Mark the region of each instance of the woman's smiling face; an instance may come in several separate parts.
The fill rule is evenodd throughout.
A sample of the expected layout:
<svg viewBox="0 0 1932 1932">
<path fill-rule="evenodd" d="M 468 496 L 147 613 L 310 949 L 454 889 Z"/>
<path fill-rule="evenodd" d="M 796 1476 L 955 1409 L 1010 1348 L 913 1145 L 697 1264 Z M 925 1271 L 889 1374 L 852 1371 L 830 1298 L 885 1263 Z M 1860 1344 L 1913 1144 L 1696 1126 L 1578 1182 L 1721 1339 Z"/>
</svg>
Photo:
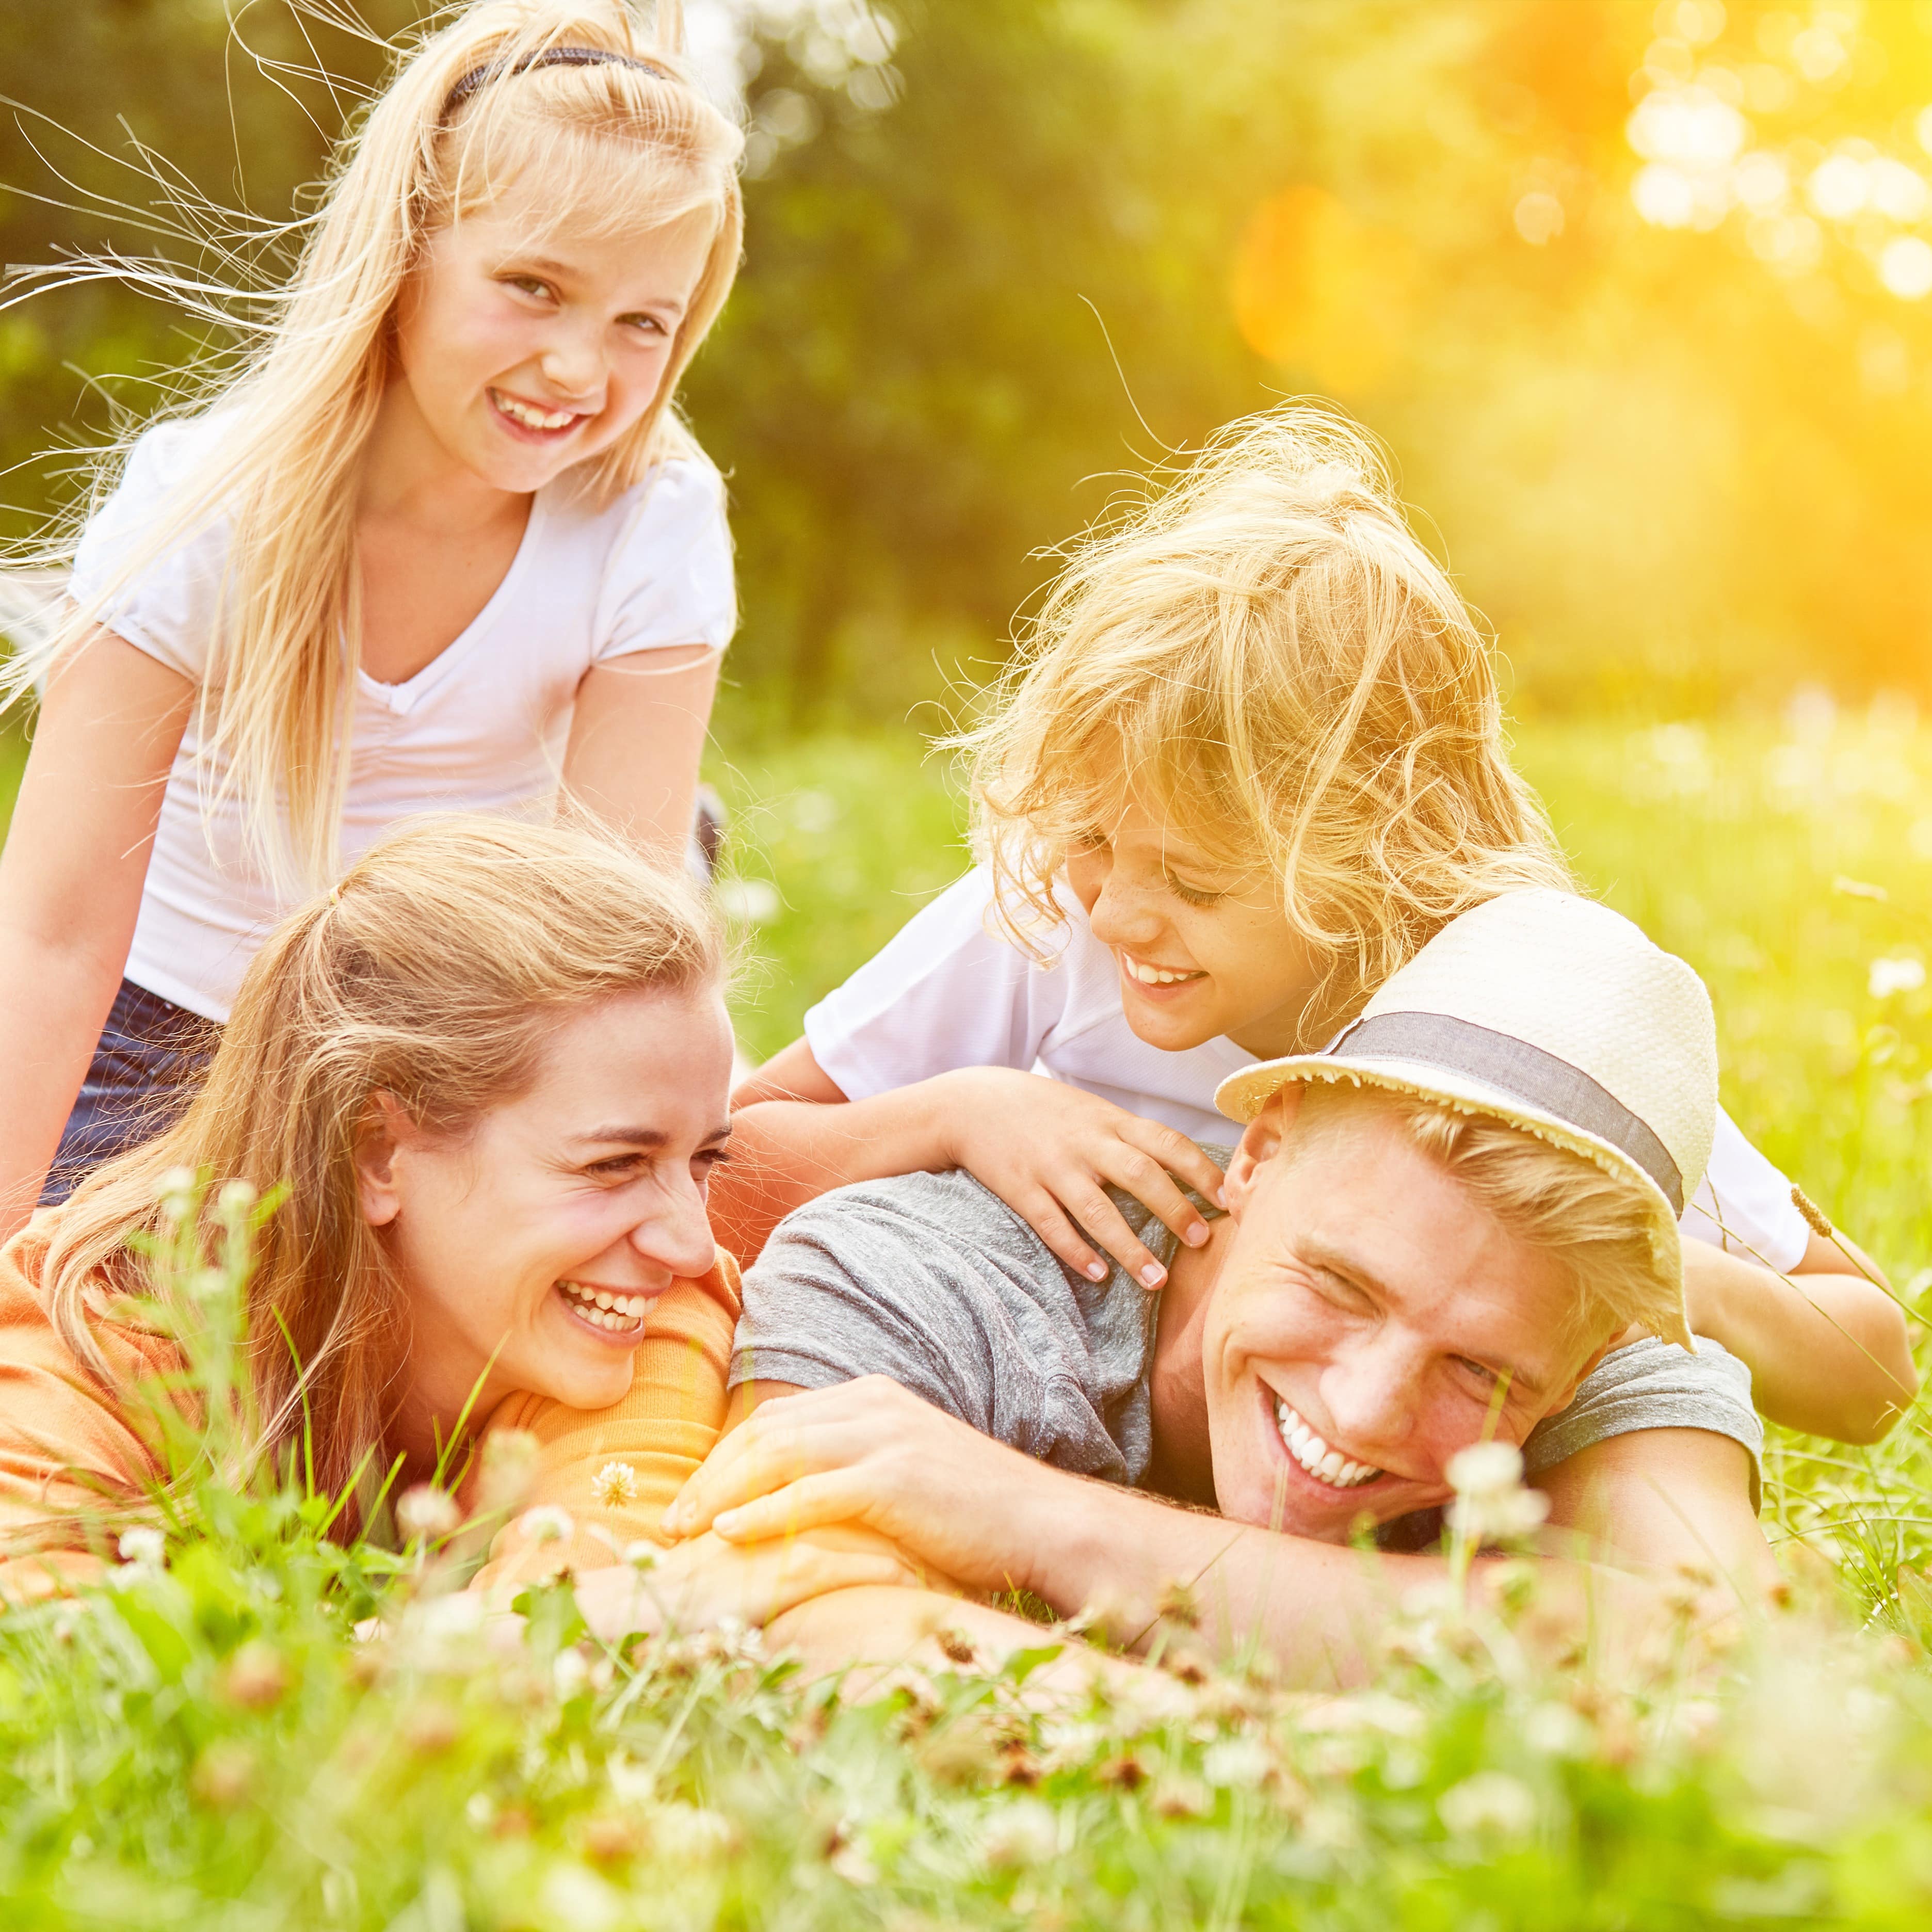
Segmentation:
<svg viewBox="0 0 1932 1932">
<path fill-rule="evenodd" d="M 708 1178 L 727 1141 L 732 1035 L 718 991 L 621 993 L 559 1020 L 526 1090 L 490 1108 L 461 1134 L 437 1134 L 413 1125 L 392 1105 L 358 1154 L 362 1211 L 380 1231 L 407 1297 L 411 1336 L 406 1418 L 439 1418 L 445 1434 L 475 1389 L 478 1419 L 504 1395 L 527 1390 L 584 1409 L 607 1406 L 626 1394 L 650 1308 L 676 1280 L 704 1274 L 716 1258 L 705 1201 Z"/>
<path fill-rule="evenodd" d="M 1274 1058 L 1302 1046 L 1305 1026 L 1323 1016 L 1306 1012 L 1319 976 L 1313 954 L 1287 920 L 1276 883 L 1261 870 L 1235 873 L 1181 839 L 1138 802 L 1130 801 L 1116 823 L 1071 853 L 1066 864 L 1067 881 L 1088 915 L 1094 936 L 1115 954 L 1124 1010 L 1136 1034 L 1154 1046 L 1178 1052 L 1224 1035 L 1259 1058 Z"/>
</svg>

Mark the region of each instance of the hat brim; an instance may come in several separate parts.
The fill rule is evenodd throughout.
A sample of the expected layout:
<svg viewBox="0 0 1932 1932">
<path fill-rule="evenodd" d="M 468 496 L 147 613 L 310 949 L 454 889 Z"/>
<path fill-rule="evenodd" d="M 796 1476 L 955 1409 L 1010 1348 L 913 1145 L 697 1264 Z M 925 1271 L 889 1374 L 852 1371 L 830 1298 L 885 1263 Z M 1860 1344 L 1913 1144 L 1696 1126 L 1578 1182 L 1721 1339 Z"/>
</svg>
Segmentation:
<svg viewBox="0 0 1932 1932">
<path fill-rule="evenodd" d="M 1214 1099 L 1219 1110 L 1245 1126 L 1286 1086 L 1313 1081 L 1372 1087 L 1444 1104 L 1457 1111 L 1493 1118 L 1585 1158 L 1638 1187 L 1648 1210 L 1648 1232 L 1659 1280 L 1673 1290 L 1676 1318 L 1675 1330 L 1657 1329 L 1659 1337 L 1696 1353 L 1684 1292 L 1682 1240 L 1676 1211 L 1653 1176 L 1622 1148 L 1478 1079 L 1425 1062 L 1385 1059 L 1352 1059 L 1343 1054 L 1300 1055 L 1262 1063 L 1232 1074 L 1219 1084 Z"/>
</svg>

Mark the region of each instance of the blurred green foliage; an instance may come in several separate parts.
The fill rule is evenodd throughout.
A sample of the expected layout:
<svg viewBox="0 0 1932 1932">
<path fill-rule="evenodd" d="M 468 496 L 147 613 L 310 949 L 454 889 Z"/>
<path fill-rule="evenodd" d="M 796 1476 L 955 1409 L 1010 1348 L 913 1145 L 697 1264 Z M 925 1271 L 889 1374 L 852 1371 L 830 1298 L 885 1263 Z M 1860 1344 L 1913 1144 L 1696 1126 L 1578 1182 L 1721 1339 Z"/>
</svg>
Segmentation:
<svg viewBox="0 0 1932 1932">
<path fill-rule="evenodd" d="M 825 710 L 886 718 L 985 674 L 1062 544 L 1118 496 L 1122 474 L 1285 392 L 1334 395 L 1388 440 L 1406 488 L 1503 640 L 1522 709 L 1634 705 L 1663 716 L 1781 693 L 1806 677 L 1850 691 L 1932 686 L 1932 554 L 1922 541 L 1932 442 L 1932 263 L 1921 115 L 1932 97 L 1932 8 L 1908 0 L 735 0 L 752 144 L 747 263 L 731 310 L 688 384 L 694 422 L 731 475 L 747 610 L 732 702 L 772 721 Z M 71 199 L 58 174 L 144 206 L 158 196 L 121 165 L 138 136 L 211 196 L 281 218 L 381 62 L 378 48 L 275 0 L 247 8 L 232 33 L 218 0 L 18 0 L 0 14 L 0 86 L 39 116 L 1 119 L 0 248 L 15 263 L 140 236 L 31 198 Z M 17 465 L 60 438 L 97 433 L 110 397 L 138 412 L 196 344 L 151 302 L 96 287 L 42 296 L 0 318 L 0 458 Z M 58 479 L 30 464 L 4 493 L 23 512 L 44 506 Z M 396 32 L 421 0 L 364 0 L 373 27 Z M 296 70 L 317 61 L 346 80 L 334 97 Z"/>
</svg>

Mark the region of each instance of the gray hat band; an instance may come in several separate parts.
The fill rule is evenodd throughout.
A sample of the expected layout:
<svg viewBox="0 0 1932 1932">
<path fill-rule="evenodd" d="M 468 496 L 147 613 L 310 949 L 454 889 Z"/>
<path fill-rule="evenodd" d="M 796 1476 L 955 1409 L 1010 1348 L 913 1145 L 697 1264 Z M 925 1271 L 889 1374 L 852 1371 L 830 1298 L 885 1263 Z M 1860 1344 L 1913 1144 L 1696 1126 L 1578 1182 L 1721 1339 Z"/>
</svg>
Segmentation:
<svg viewBox="0 0 1932 1932">
<path fill-rule="evenodd" d="M 1587 1074 L 1556 1056 L 1517 1039 L 1453 1016 L 1419 1012 L 1374 1015 L 1346 1030 L 1324 1050 L 1324 1056 L 1352 1060 L 1400 1061 L 1428 1065 L 1484 1083 L 1534 1110 L 1618 1148 L 1649 1174 L 1680 1216 L 1684 1208 L 1682 1174 L 1667 1148 L 1648 1124 Z"/>
</svg>

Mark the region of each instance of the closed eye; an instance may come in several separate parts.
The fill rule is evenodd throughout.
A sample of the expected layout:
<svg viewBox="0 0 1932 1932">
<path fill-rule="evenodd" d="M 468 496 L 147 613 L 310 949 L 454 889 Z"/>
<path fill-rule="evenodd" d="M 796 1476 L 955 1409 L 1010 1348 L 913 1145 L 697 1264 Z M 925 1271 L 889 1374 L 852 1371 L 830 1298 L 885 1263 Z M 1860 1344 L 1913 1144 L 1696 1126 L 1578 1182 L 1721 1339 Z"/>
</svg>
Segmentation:
<svg viewBox="0 0 1932 1932">
<path fill-rule="evenodd" d="M 632 1150 L 625 1154 L 614 1156 L 588 1164 L 582 1172 L 598 1178 L 615 1178 L 628 1177 L 650 1166 L 652 1156 L 642 1150 Z"/>
<path fill-rule="evenodd" d="M 1166 875 L 1166 883 L 1169 891 L 1184 903 L 1196 907 L 1208 907 L 1220 902 L 1228 896 L 1226 892 L 1191 885 L 1170 873 Z"/>
</svg>

